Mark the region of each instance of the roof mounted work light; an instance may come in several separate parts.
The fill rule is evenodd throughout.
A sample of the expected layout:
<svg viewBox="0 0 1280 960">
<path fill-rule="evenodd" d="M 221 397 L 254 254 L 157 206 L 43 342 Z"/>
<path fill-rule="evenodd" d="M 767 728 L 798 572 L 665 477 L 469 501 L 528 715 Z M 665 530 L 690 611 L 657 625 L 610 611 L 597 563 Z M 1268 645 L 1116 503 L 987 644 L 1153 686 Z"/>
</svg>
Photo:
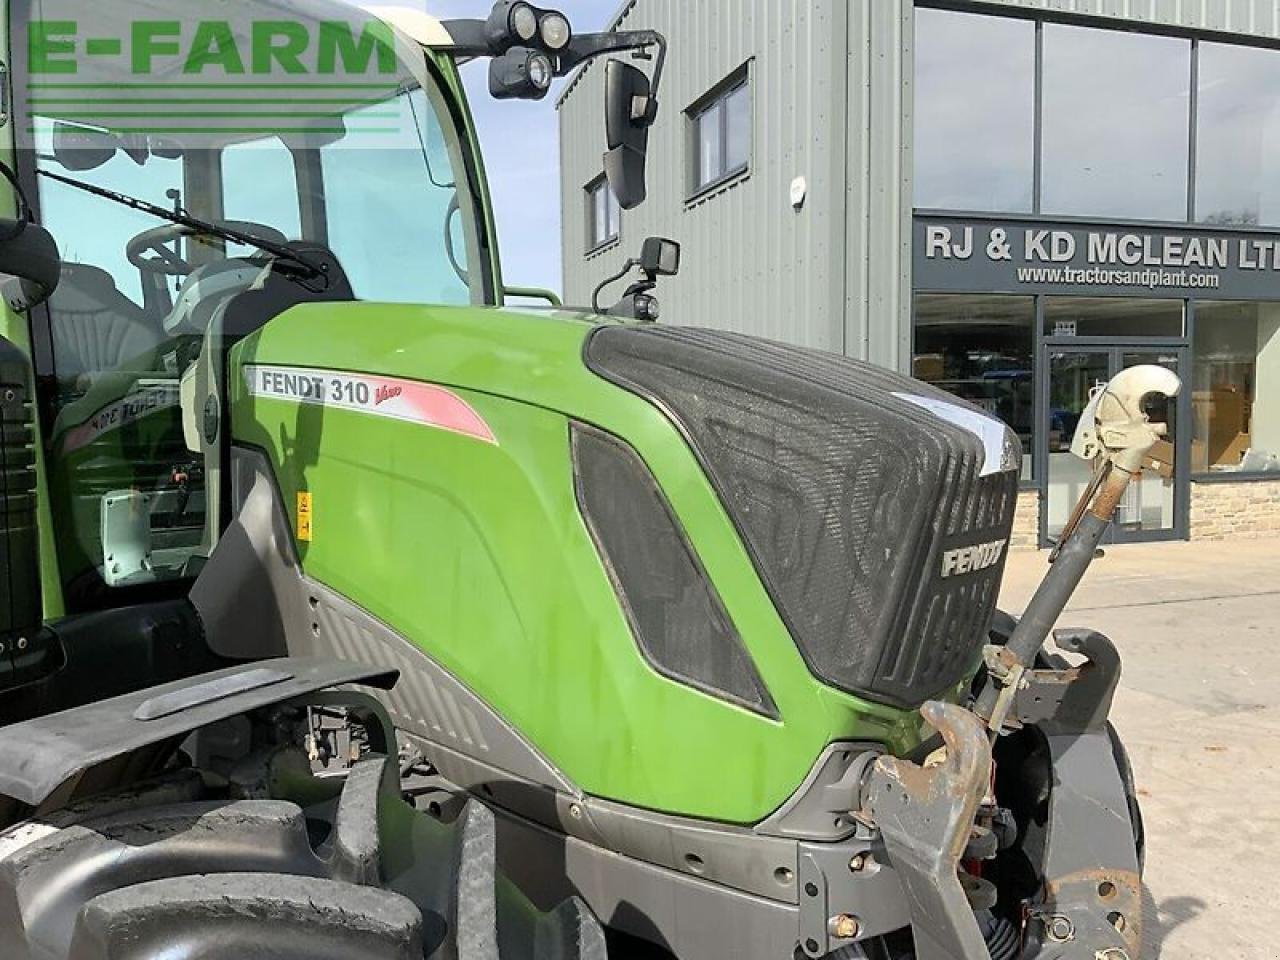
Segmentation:
<svg viewBox="0 0 1280 960">
<path fill-rule="evenodd" d="M 598 57 L 622 53 L 634 60 L 653 62 L 650 74 L 620 60 L 610 60 L 606 77 L 606 108 L 609 148 L 604 167 L 620 206 L 629 210 L 644 200 L 648 131 L 657 117 L 659 88 L 667 53 L 667 41 L 656 30 L 613 31 L 576 35 L 567 17 L 559 11 L 540 8 L 524 0 L 497 0 L 486 20 L 446 20 L 441 23 L 451 43 L 433 44 L 433 48 L 460 58 L 490 57 L 490 93 L 496 98 L 541 100 L 547 95 L 553 80 Z"/>
<path fill-rule="evenodd" d="M 555 75 L 555 69 L 550 56 L 544 52 L 525 47 L 513 47 L 501 56 L 493 59 L 490 70 L 490 93 L 496 99 L 542 99 L 548 92 Z"/>
<path fill-rule="evenodd" d="M 558 11 L 539 8 L 523 0 L 498 0 L 484 24 L 484 33 L 490 54 L 499 55 L 516 46 L 542 46 L 547 52 L 558 53 L 566 48 L 573 34 L 566 16 Z"/>
<path fill-rule="evenodd" d="M 561 13 L 557 11 L 548 11 L 543 14 L 539 21 L 539 34 L 543 46 L 549 50 L 557 53 L 567 48 L 572 38 L 572 30 L 568 19 Z"/>
</svg>

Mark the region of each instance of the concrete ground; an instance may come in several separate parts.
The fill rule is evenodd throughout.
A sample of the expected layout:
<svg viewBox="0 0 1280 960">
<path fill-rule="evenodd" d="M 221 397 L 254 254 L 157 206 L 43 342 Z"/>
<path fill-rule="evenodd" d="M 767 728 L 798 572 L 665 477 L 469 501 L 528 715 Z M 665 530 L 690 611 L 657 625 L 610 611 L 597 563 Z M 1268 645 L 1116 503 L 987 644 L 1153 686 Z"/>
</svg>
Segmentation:
<svg viewBox="0 0 1280 960">
<path fill-rule="evenodd" d="M 1132 756 L 1147 827 L 1146 879 L 1149 892 L 1145 957 L 1169 960 L 1268 960 L 1280 956 L 1276 928 L 1280 915 L 1280 539 L 1226 543 L 1176 543 L 1112 547 L 1094 564 L 1059 625 L 1093 627 L 1114 639 L 1124 659 L 1124 677 L 1112 716 Z M 1010 612 L 1021 612 L 1045 568 L 1046 553 L 1011 554 L 1001 605 Z"/>
</svg>

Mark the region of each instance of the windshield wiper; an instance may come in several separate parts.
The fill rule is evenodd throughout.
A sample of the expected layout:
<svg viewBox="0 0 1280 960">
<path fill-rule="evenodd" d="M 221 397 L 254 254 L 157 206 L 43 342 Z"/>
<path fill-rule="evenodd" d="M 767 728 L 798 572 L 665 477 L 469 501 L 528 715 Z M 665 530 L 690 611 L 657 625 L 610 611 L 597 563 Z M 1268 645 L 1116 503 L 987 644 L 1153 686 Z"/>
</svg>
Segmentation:
<svg viewBox="0 0 1280 960">
<path fill-rule="evenodd" d="M 289 268 L 295 266 L 301 269 L 306 278 L 313 279 L 327 275 L 328 271 L 326 266 L 298 252 L 287 245 L 240 230 L 206 221 L 124 194 L 83 181 L 41 169 L 37 174 L 174 224 L 188 227 L 202 235 L 207 235 L 254 247 L 275 257 L 282 267 L 281 274 L 296 278 L 295 271 Z"/>
</svg>

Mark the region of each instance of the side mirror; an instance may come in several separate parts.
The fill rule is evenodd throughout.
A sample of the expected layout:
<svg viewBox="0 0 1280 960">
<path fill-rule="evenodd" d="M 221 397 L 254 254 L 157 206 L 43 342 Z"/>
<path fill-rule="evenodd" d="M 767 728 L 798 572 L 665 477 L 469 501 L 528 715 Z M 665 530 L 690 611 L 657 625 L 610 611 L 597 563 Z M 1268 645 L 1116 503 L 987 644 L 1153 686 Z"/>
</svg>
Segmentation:
<svg viewBox="0 0 1280 960">
<path fill-rule="evenodd" d="M 628 211 L 643 203 L 646 197 L 646 167 L 649 130 L 656 116 L 657 104 L 652 94 L 651 81 L 643 71 L 620 60 L 609 60 L 606 71 L 606 121 L 608 150 L 604 159 L 605 173 L 621 208 Z"/>
<path fill-rule="evenodd" d="M 139 134 L 120 135 L 108 130 L 55 121 L 52 136 L 53 157 L 66 169 L 75 172 L 97 169 L 110 161 L 118 151 L 122 151 L 138 165 L 143 165 L 151 154 L 149 140 L 145 135 Z"/>
<path fill-rule="evenodd" d="M 0 218 L 0 294 L 12 310 L 20 311 L 32 308 L 47 300 L 58 287 L 62 263 L 56 244 L 48 231 L 35 223 Z"/>
<path fill-rule="evenodd" d="M 681 245 L 674 241 L 658 237 L 649 237 L 644 242 L 640 259 L 640 267 L 651 279 L 660 276 L 674 276 L 679 273 L 681 260 Z"/>
</svg>

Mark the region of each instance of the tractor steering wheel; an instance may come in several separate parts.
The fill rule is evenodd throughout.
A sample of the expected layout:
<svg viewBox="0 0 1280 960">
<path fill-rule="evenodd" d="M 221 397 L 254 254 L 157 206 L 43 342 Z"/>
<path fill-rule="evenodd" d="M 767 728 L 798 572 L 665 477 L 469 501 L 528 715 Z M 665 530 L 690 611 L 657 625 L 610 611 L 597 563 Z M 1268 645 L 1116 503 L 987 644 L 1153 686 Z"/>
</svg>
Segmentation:
<svg viewBox="0 0 1280 960">
<path fill-rule="evenodd" d="M 158 274 L 170 276 L 185 276 L 194 271 L 195 265 L 165 246 L 183 238 L 208 235 L 197 228 L 181 224 L 165 224 L 139 233 L 126 244 L 126 254 L 130 263 L 144 274 Z M 220 225 L 275 243 L 287 243 L 287 237 L 278 230 L 264 224 L 248 221 L 218 221 Z"/>
</svg>

